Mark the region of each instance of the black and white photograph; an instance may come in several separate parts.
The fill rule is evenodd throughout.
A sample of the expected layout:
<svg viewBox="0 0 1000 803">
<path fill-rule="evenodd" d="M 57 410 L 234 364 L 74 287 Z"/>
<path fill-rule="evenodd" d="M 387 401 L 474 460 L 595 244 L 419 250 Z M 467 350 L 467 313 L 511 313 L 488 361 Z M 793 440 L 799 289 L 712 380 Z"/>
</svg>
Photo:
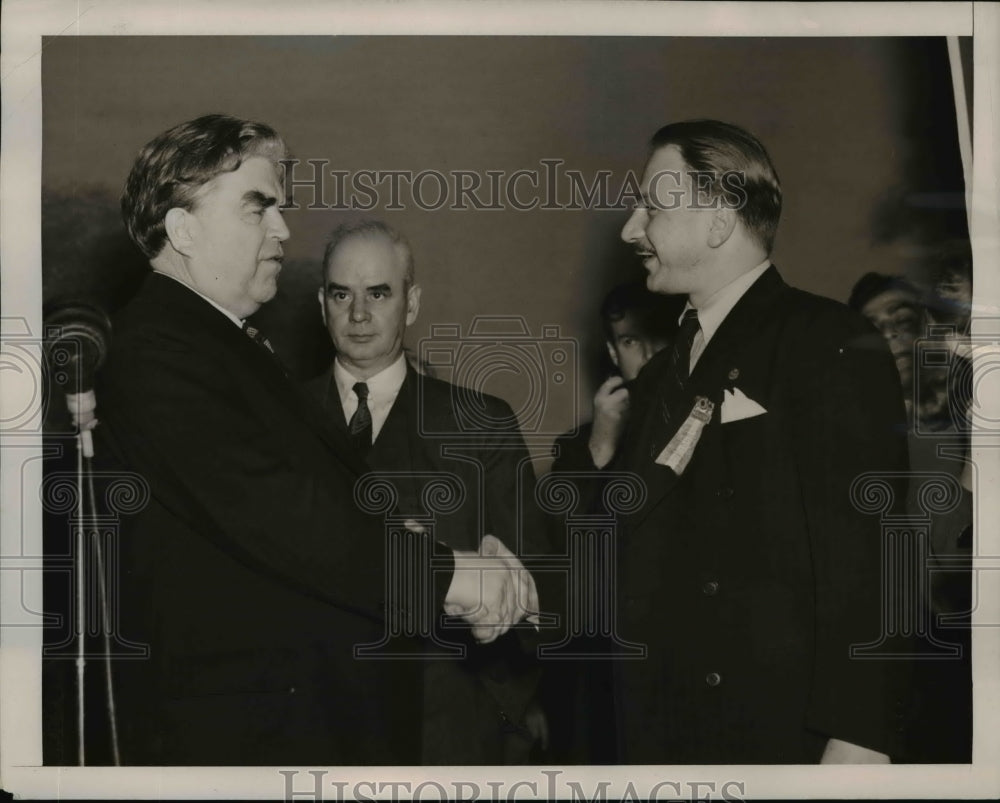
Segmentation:
<svg viewBox="0 0 1000 803">
<path fill-rule="evenodd" d="M 1000 340 L 1000 194 L 994 88 L 1000 80 L 1000 8 L 990 3 L 325 2 L 19 3 L 2 6 L 2 528 L 0 622 L 0 787 L 20 798 L 525 799 L 994 798 L 1000 611 L 995 486 L 1000 476 L 1000 390 L 992 370 Z"/>
</svg>

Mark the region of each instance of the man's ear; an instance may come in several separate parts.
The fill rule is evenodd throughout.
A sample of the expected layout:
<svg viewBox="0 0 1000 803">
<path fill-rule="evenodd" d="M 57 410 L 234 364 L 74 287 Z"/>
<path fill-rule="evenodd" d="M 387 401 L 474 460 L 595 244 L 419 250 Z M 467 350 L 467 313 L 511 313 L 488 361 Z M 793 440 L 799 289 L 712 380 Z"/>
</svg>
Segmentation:
<svg viewBox="0 0 1000 803">
<path fill-rule="evenodd" d="M 720 207 L 713 210 L 709 226 L 707 242 L 710 247 L 717 248 L 725 243 L 733 233 L 738 221 L 735 209 Z"/>
<path fill-rule="evenodd" d="M 179 207 L 169 209 L 164 219 L 165 232 L 169 242 L 176 251 L 186 256 L 190 253 L 191 247 L 195 241 L 198 223 L 192 214 L 186 210 Z"/>
<path fill-rule="evenodd" d="M 407 303 L 406 326 L 412 325 L 415 321 L 419 313 L 421 293 L 421 288 L 418 284 L 414 284 L 409 289 L 407 293 Z"/>
<path fill-rule="evenodd" d="M 616 368 L 619 367 L 619 359 L 616 351 L 613 345 L 610 341 L 606 341 L 606 346 L 608 350 L 609 357 Z"/>
<path fill-rule="evenodd" d="M 325 301 L 325 288 L 321 286 L 318 290 L 318 295 L 317 293 L 318 300 L 321 310 L 321 314 L 324 325 L 327 325 L 327 319 Z"/>
</svg>

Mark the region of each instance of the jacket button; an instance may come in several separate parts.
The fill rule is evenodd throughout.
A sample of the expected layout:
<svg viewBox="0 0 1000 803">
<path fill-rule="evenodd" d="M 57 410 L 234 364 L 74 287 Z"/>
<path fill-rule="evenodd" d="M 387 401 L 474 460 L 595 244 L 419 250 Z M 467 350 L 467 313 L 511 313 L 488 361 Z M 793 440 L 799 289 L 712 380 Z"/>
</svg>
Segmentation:
<svg viewBox="0 0 1000 803">
<path fill-rule="evenodd" d="M 708 686 L 713 687 L 720 685 L 721 681 L 721 675 L 715 672 L 707 674 L 705 680 Z"/>
<path fill-rule="evenodd" d="M 719 583 L 713 580 L 704 583 L 702 587 L 702 591 L 705 596 L 712 596 L 716 595 L 719 589 Z"/>
<path fill-rule="evenodd" d="M 720 498 L 727 499 L 733 496 L 734 492 L 731 487 L 724 487 L 717 489 L 716 494 Z"/>
</svg>

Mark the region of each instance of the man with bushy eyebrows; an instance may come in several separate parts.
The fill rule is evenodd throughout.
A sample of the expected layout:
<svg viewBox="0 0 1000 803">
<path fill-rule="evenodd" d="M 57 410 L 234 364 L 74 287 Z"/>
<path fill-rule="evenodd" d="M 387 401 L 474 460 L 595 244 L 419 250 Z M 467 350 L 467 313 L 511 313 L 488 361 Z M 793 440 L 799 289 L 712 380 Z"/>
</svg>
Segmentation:
<svg viewBox="0 0 1000 803">
<path fill-rule="evenodd" d="M 122 634 L 149 647 L 148 660 L 119 661 L 115 669 L 123 762 L 133 765 L 414 764 L 420 759 L 421 662 L 404 659 L 443 607 L 466 618 L 476 639 L 492 642 L 521 617 L 515 586 L 532 584 L 513 556 L 488 559 L 428 542 L 417 533 L 415 557 L 390 563 L 383 522 L 358 508 L 354 486 L 366 469 L 351 447 L 287 376 L 264 335 L 245 320 L 275 296 L 288 231 L 280 210 L 284 199 L 278 166 L 287 149 L 270 126 L 223 115 L 208 115 L 170 128 L 141 149 L 125 185 L 121 207 L 129 234 L 149 259 L 153 272 L 115 321 L 114 338 L 98 387 L 105 453 L 148 483 L 150 502 L 123 522 L 120 544 Z M 403 658 L 377 660 L 357 648 L 379 644 L 387 633 L 402 634 L 389 645 Z M 389 571 L 418 593 L 402 600 L 389 592 Z M 439 560 L 433 578 L 430 557 Z"/>
</svg>

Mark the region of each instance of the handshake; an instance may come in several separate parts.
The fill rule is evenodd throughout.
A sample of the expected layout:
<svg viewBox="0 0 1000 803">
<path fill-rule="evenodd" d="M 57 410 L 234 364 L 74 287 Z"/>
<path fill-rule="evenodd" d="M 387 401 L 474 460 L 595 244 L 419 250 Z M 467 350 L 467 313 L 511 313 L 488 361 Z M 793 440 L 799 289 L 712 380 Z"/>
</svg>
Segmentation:
<svg viewBox="0 0 1000 803">
<path fill-rule="evenodd" d="M 496 537 L 488 535 L 482 539 L 480 553 L 454 550 L 455 570 L 443 606 L 446 613 L 464 618 L 471 626 L 473 636 L 481 643 L 491 643 L 524 618 L 538 626 L 539 599 L 534 580 L 518 558 Z"/>
</svg>

